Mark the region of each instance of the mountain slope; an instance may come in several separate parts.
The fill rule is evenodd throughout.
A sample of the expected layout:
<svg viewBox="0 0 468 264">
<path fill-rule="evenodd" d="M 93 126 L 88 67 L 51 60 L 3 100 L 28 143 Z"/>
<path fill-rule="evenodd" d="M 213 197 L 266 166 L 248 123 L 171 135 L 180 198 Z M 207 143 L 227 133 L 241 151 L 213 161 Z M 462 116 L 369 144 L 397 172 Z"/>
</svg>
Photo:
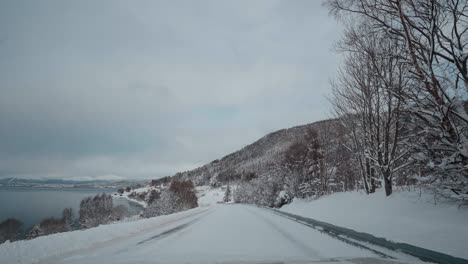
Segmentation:
<svg viewBox="0 0 468 264">
<path fill-rule="evenodd" d="M 197 186 L 210 184 L 221 183 L 238 180 L 243 180 L 255 177 L 255 176 L 269 171 L 269 166 L 282 160 L 287 149 L 294 143 L 302 141 L 310 128 L 318 129 L 321 124 L 328 123 L 336 123 L 336 120 L 324 120 L 313 123 L 280 130 L 270 133 L 251 144 L 246 146 L 240 150 L 230 154 L 219 160 L 215 160 L 207 164 L 193 170 L 184 172 L 177 173 L 173 178 L 179 180 L 192 180 Z"/>
</svg>

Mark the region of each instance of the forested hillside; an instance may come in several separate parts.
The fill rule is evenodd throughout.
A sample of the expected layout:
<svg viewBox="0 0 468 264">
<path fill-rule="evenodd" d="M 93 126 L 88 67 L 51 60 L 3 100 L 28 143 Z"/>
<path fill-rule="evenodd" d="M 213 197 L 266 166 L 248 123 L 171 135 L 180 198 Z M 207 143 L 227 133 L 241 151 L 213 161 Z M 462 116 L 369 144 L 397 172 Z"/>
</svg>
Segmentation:
<svg viewBox="0 0 468 264">
<path fill-rule="evenodd" d="M 323 121 L 319 122 L 276 131 L 266 135 L 257 141 L 243 148 L 220 159 L 215 160 L 199 168 L 189 171 L 178 173 L 173 178 L 191 180 L 197 185 L 217 185 L 227 183 L 228 181 L 247 180 L 255 178 L 259 175 L 270 171 L 272 165 L 281 162 L 287 149 L 293 144 L 298 142 L 302 142 L 310 129 L 318 128 L 320 124 L 334 121 Z"/>
<path fill-rule="evenodd" d="M 214 187 L 227 184 L 237 185 L 234 195 L 235 202 L 246 202 L 272 206 L 279 206 L 290 201 L 294 197 L 306 197 L 314 195 L 321 195 L 336 191 L 350 190 L 363 187 L 356 164 L 353 165 L 351 151 L 346 147 L 349 137 L 339 119 L 332 119 L 281 130 L 269 134 L 238 151 L 193 170 L 179 173 L 170 178 L 165 178 L 153 181 L 154 186 L 174 179 L 181 180 L 191 180 L 197 185 L 210 185 Z"/>
</svg>

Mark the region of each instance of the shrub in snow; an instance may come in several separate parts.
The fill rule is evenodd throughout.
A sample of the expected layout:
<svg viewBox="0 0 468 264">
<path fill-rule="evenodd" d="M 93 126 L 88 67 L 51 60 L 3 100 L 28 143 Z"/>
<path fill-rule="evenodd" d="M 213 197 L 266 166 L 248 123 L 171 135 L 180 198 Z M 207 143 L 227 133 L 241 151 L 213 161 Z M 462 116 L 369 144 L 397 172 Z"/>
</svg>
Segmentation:
<svg viewBox="0 0 468 264">
<path fill-rule="evenodd" d="M 46 235 L 63 232 L 67 232 L 73 230 L 73 212 L 71 208 L 65 208 L 62 213 L 62 218 L 54 218 L 52 217 L 42 220 L 40 224 L 34 226 L 29 230 L 27 234 L 27 238 L 30 239 L 40 236 Z"/>
<path fill-rule="evenodd" d="M 43 236 L 44 234 L 43 230 L 41 229 L 39 225 L 36 225 L 32 227 L 27 234 L 27 238 L 30 239 L 37 238 L 35 237 Z"/>
<path fill-rule="evenodd" d="M 176 212 L 176 204 L 175 202 L 176 198 L 175 194 L 167 190 L 162 192 L 160 199 L 159 199 L 154 203 L 150 205 L 146 208 L 145 209 L 143 213 L 143 217 L 152 217 L 162 215 L 170 214 Z"/>
<path fill-rule="evenodd" d="M 198 206 L 198 199 L 195 193 L 195 189 L 193 184 L 191 180 L 187 181 L 173 181 L 170 186 L 169 191 L 174 193 L 176 195 L 177 199 L 176 201 L 179 206 L 185 208 L 190 209 Z"/>
<path fill-rule="evenodd" d="M 231 189 L 229 185 L 228 185 L 226 189 L 225 194 L 223 200 L 223 201 L 227 203 L 228 202 L 230 202 L 232 197 L 231 193 Z"/>
<path fill-rule="evenodd" d="M 40 225 L 39 226 L 42 231 L 42 235 L 47 235 L 57 233 L 69 231 L 63 219 L 58 218 L 54 218 L 50 217 L 52 218 L 47 218 L 41 221 Z"/>
<path fill-rule="evenodd" d="M 233 201 L 236 203 L 248 203 L 249 201 L 249 197 L 251 196 L 252 190 L 252 185 L 249 184 L 245 182 L 241 182 L 236 189 L 233 194 Z"/>
<path fill-rule="evenodd" d="M 220 182 L 218 178 L 218 173 L 215 173 L 211 178 L 209 184 L 212 187 L 218 187 L 220 184 Z"/>
<path fill-rule="evenodd" d="M 193 183 L 190 181 L 173 181 L 169 189 L 163 191 L 161 194 L 159 199 L 149 205 L 145 210 L 143 214 L 144 217 L 151 217 L 170 214 L 186 210 L 197 207 L 198 205 L 197 199 Z"/>
<path fill-rule="evenodd" d="M 73 229 L 73 212 L 72 208 L 65 208 L 62 212 L 62 219 L 65 225 L 65 229 L 66 228 L 68 232 L 69 231 Z"/>
<path fill-rule="evenodd" d="M 243 182 L 239 184 L 235 191 L 233 195 L 234 202 L 239 203 L 251 203 L 264 206 L 274 207 L 276 199 L 281 188 L 281 180 L 274 174 L 263 174 L 249 182 Z"/>
<path fill-rule="evenodd" d="M 10 218 L 0 223 L 0 243 L 2 243 L 8 240 L 12 241 L 16 240 L 21 228 L 22 224 L 19 220 L 12 218 Z"/>
<path fill-rule="evenodd" d="M 145 199 L 147 203 L 147 204 L 151 204 L 156 201 L 156 200 L 160 198 L 160 194 L 159 192 L 155 190 L 151 190 L 147 195 Z"/>
<path fill-rule="evenodd" d="M 122 205 L 118 205 L 112 209 L 112 220 L 114 221 L 118 221 L 129 215 L 128 209 L 126 206 Z"/>
<path fill-rule="evenodd" d="M 88 228 L 95 227 L 99 225 L 108 223 L 112 220 L 113 204 L 111 196 L 103 193 L 102 195 L 97 195 L 93 197 L 88 197 L 82 200 L 80 204 L 79 221 L 80 226 L 84 228 Z"/>
<path fill-rule="evenodd" d="M 286 191 L 281 191 L 276 199 L 275 203 L 275 207 L 279 208 L 286 204 L 290 203 L 292 199 L 291 198 L 287 193 Z"/>
</svg>

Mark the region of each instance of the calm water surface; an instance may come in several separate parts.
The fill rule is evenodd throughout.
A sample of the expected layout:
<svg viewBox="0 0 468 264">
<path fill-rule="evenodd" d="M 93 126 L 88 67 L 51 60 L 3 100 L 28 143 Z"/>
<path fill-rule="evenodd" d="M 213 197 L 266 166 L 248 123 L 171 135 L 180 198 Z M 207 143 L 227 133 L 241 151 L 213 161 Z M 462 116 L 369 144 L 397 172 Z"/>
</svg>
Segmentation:
<svg viewBox="0 0 468 264">
<path fill-rule="evenodd" d="M 23 222 L 23 229 L 27 229 L 38 223 L 42 220 L 48 217 L 61 217 L 62 210 L 66 208 L 73 208 L 74 218 L 78 218 L 79 206 L 80 202 L 83 198 L 101 193 L 111 193 L 116 191 L 113 189 L 82 188 L 43 188 L 21 187 L 0 187 L 0 222 L 12 217 L 17 219 Z M 125 199 L 114 197 L 114 206 L 122 204 L 128 207 L 130 214 L 138 214 L 142 209 L 142 207 Z"/>
</svg>

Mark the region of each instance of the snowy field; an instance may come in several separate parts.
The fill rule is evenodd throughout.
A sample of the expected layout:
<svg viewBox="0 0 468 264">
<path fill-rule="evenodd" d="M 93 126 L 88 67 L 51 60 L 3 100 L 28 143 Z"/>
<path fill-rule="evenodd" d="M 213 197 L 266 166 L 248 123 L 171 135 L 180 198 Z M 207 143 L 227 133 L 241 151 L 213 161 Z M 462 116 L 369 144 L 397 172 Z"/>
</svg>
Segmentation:
<svg viewBox="0 0 468 264">
<path fill-rule="evenodd" d="M 281 210 L 363 232 L 386 238 L 398 242 L 403 242 L 455 256 L 468 259 L 468 230 L 466 226 L 468 219 L 468 207 L 460 208 L 452 203 L 434 200 L 434 196 L 428 193 L 420 192 L 417 188 L 416 191 L 397 191 L 387 198 L 382 190 L 378 190 L 371 199 L 365 194 L 361 192 L 355 192 L 337 193 L 310 201 L 297 199 L 288 205 L 284 206 Z"/>
</svg>

